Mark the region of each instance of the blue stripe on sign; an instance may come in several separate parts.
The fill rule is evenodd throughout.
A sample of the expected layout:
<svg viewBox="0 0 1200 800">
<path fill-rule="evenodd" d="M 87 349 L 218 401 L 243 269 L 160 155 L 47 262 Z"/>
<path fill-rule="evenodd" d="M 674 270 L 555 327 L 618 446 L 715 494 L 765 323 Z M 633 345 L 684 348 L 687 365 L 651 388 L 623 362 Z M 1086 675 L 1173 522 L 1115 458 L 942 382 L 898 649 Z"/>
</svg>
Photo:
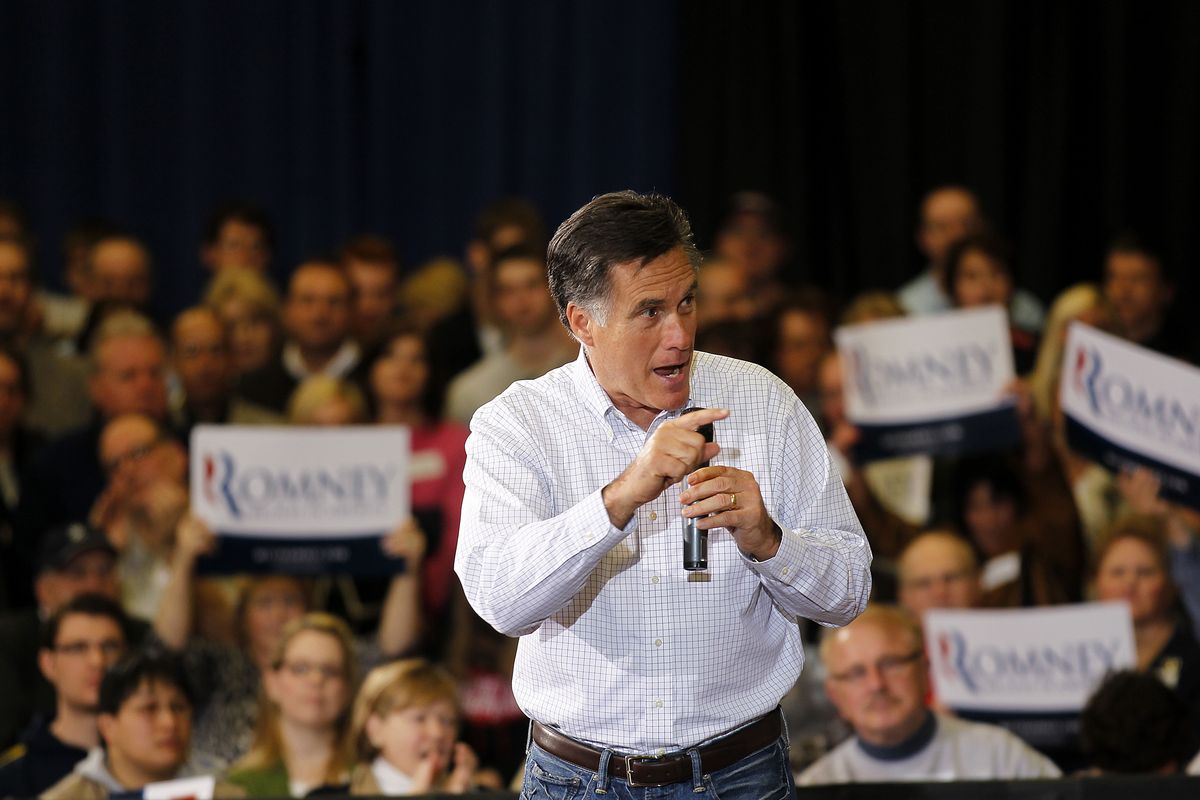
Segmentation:
<svg viewBox="0 0 1200 800">
<path fill-rule="evenodd" d="M 858 425 L 861 437 L 855 448 L 855 457 L 860 462 L 920 454 L 951 456 L 1006 449 L 1020 444 L 1021 436 L 1016 410 L 1011 404 L 1000 408 L 955 418 L 913 422 L 894 425 Z"/>
<path fill-rule="evenodd" d="M 1066 416 L 1066 432 L 1068 445 L 1072 450 L 1093 460 L 1114 472 L 1141 465 L 1156 473 L 1162 483 L 1161 494 L 1165 498 L 1200 510 L 1200 477 L 1142 454 L 1123 447 L 1111 441 L 1074 417 Z"/>
<path fill-rule="evenodd" d="M 381 533 L 350 537 L 281 539 L 276 537 L 249 536 L 236 533 L 218 531 L 216 552 L 197 561 L 197 574 L 283 574 L 306 575 L 337 574 L 366 575 L 393 575 L 405 571 L 405 559 L 388 557 L 380 548 Z"/>
</svg>

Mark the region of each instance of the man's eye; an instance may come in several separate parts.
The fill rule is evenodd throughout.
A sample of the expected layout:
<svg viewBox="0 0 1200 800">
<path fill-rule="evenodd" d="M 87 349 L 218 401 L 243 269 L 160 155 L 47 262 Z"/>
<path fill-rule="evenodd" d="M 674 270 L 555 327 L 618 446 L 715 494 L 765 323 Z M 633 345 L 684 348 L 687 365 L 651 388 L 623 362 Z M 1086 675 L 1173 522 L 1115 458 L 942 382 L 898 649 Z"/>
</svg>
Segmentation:
<svg viewBox="0 0 1200 800">
<path fill-rule="evenodd" d="M 649 308 L 643 309 L 642 314 L 645 317 L 649 318 L 653 318 L 657 316 L 660 311 L 656 308 Z"/>
</svg>

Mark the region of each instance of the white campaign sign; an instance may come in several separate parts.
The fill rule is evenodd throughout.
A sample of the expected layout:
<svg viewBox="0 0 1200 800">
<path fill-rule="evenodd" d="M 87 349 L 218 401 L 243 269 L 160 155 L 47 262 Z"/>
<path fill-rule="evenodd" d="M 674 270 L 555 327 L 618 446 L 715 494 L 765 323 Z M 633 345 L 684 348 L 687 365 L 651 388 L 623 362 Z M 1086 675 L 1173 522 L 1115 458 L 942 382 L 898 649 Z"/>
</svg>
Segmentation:
<svg viewBox="0 0 1200 800">
<path fill-rule="evenodd" d="M 924 616 L 925 643 L 938 702 L 958 710 L 1016 712 L 1078 712 L 1096 686 L 1109 671 L 1135 668 L 1136 656 L 1129 606 L 1122 602 L 1014 609 L 930 610 Z"/>
<path fill-rule="evenodd" d="M 402 560 L 384 557 L 379 540 L 410 514 L 410 436 L 405 427 L 306 428 L 215 426 L 199 426 L 193 431 L 191 447 L 191 495 L 193 512 L 218 534 L 216 551 L 200 560 L 197 569 L 203 573 L 280 572 L 298 574 L 350 573 L 364 575 L 393 574 L 403 568 Z"/>
<path fill-rule="evenodd" d="M 835 333 L 838 350 L 843 357 L 847 414 L 852 422 L 863 424 L 889 424 L 959 417 L 1000 407 L 1003 390 L 1015 375 L 1006 313 L 998 306 L 910 318 L 879 321 L 839 328 Z"/>
<path fill-rule="evenodd" d="M 1200 369 L 1133 344 L 1080 323 L 1073 323 L 1069 329 L 1060 388 L 1060 401 L 1066 420 L 1069 445 L 1114 470 L 1136 463 L 1154 470 L 1162 481 L 1164 494 L 1195 506 L 1200 505 Z"/>
<path fill-rule="evenodd" d="M 843 364 L 843 382 L 848 419 L 859 428 L 860 438 L 855 448 L 857 461 L 864 462 L 920 454 L 960 455 L 971 452 L 1001 449 L 1017 444 L 1020 436 L 1013 399 L 1004 393 L 1015 374 L 1006 312 L 997 306 L 908 319 L 886 320 L 839 328 L 834 334 Z"/>
</svg>

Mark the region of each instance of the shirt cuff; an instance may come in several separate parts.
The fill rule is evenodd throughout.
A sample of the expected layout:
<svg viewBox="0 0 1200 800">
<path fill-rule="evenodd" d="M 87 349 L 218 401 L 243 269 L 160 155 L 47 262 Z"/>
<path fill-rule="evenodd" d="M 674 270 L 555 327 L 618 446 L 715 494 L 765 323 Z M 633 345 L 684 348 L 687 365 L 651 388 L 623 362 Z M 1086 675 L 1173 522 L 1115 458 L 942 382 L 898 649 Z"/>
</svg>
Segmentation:
<svg viewBox="0 0 1200 800">
<path fill-rule="evenodd" d="M 636 530 L 639 516 L 635 513 L 623 529 L 613 526 L 602 498 L 602 488 L 590 495 L 579 504 L 578 509 L 581 515 L 579 528 L 582 550 L 601 543 L 610 548 Z"/>
<path fill-rule="evenodd" d="M 778 550 L 773 557 L 761 561 L 739 551 L 741 558 L 760 575 L 785 584 L 791 584 L 795 577 L 804 550 L 800 533 L 774 522 L 782 534 Z"/>
</svg>

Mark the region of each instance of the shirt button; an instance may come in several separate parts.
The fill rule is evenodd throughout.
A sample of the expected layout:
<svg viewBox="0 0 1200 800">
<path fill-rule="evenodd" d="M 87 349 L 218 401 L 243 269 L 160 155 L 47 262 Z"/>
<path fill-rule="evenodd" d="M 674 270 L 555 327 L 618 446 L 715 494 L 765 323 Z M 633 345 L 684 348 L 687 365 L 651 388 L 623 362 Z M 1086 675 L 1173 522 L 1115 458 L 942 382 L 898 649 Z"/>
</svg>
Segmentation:
<svg viewBox="0 0 1200 800">
<path fill-rule="evenodd" d="M 659 584 L 660 582 L 660 577 L 656 575 L 652 576 L 651 580 L 652 584 Z"/>
<path fill-rule="evenodd" d="M 649 515 L 650 520 L 652 521 L 656 521 L 657 519 L 657 515 L 655 511 L 651 511 Z"/>
<path fill-rule="evenodd" d="M 661 647 L 663 643 L 661 639 L 656 639 L 654 642 L 655 647 Z"/>
<path fill-rule="evenodd" d="M 782 576 L 786 576 L 790 574 L 790 568 L 788 567 L 783 567 L 780 573 Z"/>
<path fill-rule="evenodd" d="M 654 705 L 657 708 L 662 708 L 664 704 L 662 700 L 658 699 L 659 700 L 655 700 Z"/>
</svg>

